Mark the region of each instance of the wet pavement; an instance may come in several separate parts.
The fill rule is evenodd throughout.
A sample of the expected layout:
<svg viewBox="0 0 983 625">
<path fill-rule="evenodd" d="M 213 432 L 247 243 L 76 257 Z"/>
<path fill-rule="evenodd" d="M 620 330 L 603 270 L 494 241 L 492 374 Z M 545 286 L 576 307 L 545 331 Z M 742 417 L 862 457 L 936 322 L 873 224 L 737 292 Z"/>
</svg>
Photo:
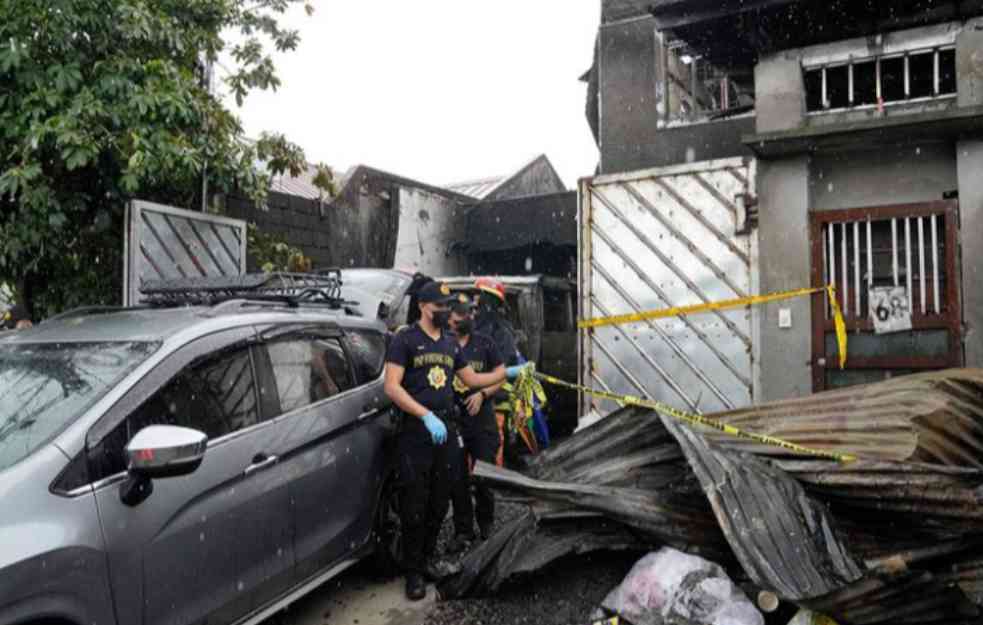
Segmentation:
<svg viewBox="0 0 983 625">
<path fill-rule="evenodd" d="M 371 575 L 365 565 L 359 565 L 332 580 L 277 615 L 266 621 L 264 625 L 418 625 L 425 622 L 428 613 L 435 605 L 435 592 L 433 586 L 429 586 L 427 597 L 420 602 L 409 602 L 404 595 L 404 587 L 401 579 L 381 581 Z"/>
<path fill-rule="evenodd" d="M 402 580 L 379 581 L 371 576 L 363 566 L 358 566 L 326 584 L 283 612 L 268 620 L 262 625 L 506 625 L 519 624 L 554 625 L 586 625 L 596 607 L 608 592 L 621 581 L 638 556 L 628 554 L 598 554 L 562 560 L 538 573 L 525 576 L 507 584 L 493 597 L 437 602 L 432 584 L 424 601 L 410 602 L 404 598 Z"/>
</svg>

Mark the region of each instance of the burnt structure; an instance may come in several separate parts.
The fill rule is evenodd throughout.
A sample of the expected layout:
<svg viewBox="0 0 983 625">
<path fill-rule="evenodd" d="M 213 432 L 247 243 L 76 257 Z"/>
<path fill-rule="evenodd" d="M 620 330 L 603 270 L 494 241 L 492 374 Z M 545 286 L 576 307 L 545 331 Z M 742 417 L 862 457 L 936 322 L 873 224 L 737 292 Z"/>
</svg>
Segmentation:
<svg viewBox="0 0 983 625">
<path fill-rule="evenodd" d="M 576 226 L 577 192 L 563 192 L 553 194 L 532 196 L 473 204 L 468 207 L 467 250 L 470 272 L 474 274 L 527 275 L 542 274 L 559 277 L 572 278 L 576 275 L 576 249 L 577 239 Z"/>
<path fill-rule="evenodd" d="M 276 177 L 264 206 L 234 196 L 225 199 L 225 215 L 255 223 L 262 231 L 272 233 L 302 250 L 317 267 L 384 267 L 435 275 L 457 275 L 478 272 L 502 274 L 554 273 L 568 278 L 573 265 L 575 237 L 575 194 L 565 196 L 564 215 L 552 221 L 549 229 L 539 228 L 535 222 L 557 208 L 556 194 L 566 191 L 561 180 L 546 155 L 541 155 L 505 176 L 442 186 L 431 185 L 364 165 L 353 167 L 340 178 L 336 196 L 328 198 L 312 183 L 314 168 L 296 177 Z M 540 241 L 525 237 L 515 247 L 505 243 L 504 223 L 521 232 L 540 232 Z M 479 215 L 486 227 L 479 229 L 470 228 L 472 214 Z M 563 249 L 563 258 L 555 257 L 553 248 Z M 533 270 L 524 270 L 531 253 Z M 495 215 L 499 211 L 521 211 L 510 214 Z M 563 234 L 551 236 L 554 227 Z"/>
<path fill-rule="evenodd" d="M 756 309 L 755 400 L 769 400 L 920 371 L 983 363 L 983 307 L 977 258 L 983 245 L 983 115 L 983 2 L 947 0 L 603 0 L 594 66 L 584 78 L 589 82 L 587 114 L 601 151 L 600 173 L 609 174 L 737 157 L 756 164 L 755 197 L 747 198 L 757 218 L 754 271 L 760 293 L 835 283 L 850 335 L 850 354 L 844 371 L 837 367 L 830 312 L 819 297 Z M 903 288 L 912 330 L 892 334 L 876 334 L 871 310 L 878 288 Z"/>
</svg>

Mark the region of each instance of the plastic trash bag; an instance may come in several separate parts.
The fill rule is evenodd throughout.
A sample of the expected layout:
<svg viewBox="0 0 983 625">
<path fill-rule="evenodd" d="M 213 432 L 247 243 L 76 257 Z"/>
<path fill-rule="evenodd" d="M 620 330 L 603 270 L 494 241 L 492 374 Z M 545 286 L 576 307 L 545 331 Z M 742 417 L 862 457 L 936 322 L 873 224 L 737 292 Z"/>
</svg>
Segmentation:
<svg viewBox="0 0 983 625">
<path fill-rule="evenodd" d="M 708 561 L 667 547 L 646 556 L 636 563 L 623 582 L 608 595 L 602 604 L 603 609 L 620 615 L 634 625 L 764 625 L 764 618 L 739 587 L 735 586 L 720 566 Z"/>
</svg>

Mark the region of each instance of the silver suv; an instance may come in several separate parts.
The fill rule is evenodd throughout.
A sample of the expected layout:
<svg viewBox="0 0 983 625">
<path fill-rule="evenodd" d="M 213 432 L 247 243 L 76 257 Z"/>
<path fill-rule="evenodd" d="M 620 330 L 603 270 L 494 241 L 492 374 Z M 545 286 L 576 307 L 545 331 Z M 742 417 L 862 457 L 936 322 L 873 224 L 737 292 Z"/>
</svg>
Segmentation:
<svg viewBox="0 0 983 625">
<path fill-rule="evenodd" d="M 28 623 L 102 625 L 229 623 L 257 623 L 377 549 L 380 540 L 388 541 L 390 462 L 386 446 L 394 428 L 381 378 L 387 331 L 377 314 L 401 299 L 411 277 L 395 272 L 351 272 L 352 282 L 339 294 L 336 279 L 331 288 L 285 289 L 262 281 L 159 289 L 148 308 L 72 313 L 0 339 L 0 625 Z M 362 302 L 346 301 L 345 292 L 362 298 Z"/>
</svg>

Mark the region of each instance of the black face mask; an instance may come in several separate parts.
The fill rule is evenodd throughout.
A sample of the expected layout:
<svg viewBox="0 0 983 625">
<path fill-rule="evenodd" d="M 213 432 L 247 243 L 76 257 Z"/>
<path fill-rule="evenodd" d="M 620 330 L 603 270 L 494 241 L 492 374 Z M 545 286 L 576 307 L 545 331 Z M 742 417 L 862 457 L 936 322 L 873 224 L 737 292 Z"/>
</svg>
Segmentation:
<svg viewBox="0 0 983 625">
<path fill-rule="evenodd" d="M 473 323 L 471 319 L 464 319 L 457 322 L 456 327 L 456 332 L 459 336 L 463 337 L 468 336 L 472 333 L 473 329 Z"/>
<path fill-rule="evenodd" d="M 449 329 L 450 323 L 450 311 L 444 310 L 438 310 L 433 312 L 433 323 L 438 329 L 445 330 Z"/>
</svg>

